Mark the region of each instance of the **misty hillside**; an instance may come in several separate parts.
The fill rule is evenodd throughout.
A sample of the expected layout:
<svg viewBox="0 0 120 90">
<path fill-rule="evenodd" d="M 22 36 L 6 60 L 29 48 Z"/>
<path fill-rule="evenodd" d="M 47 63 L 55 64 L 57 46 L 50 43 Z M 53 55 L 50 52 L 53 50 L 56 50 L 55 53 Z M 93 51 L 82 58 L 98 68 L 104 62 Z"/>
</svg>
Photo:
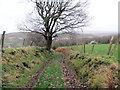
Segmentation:
<svg viewBox="0 0 120 90">
<path fill-rule="evenodd" d="M 93 38 L 97 36 L 91 34 L 87 34 L 75 33 L 67 33 L 65 34 L 60 34 L 59 33 L 58 38 L 64 38 L 71 37 L 84 38 Z"/>
<path fill-rule="evenodd" d="M 5 36 L 5 47 L 21 47 L 23 43 L 24 39 L 26 39 L 29 33 L 27 32 L 16 32 L 12 33 L 7 33 Z M 62 40 L 67 40 L 71 38 L 75 38 L 79 39 L 86 38 L 91 38 L 89 39 L 101 37 L 108 36 L 108 34 L 104 34 L 96 35 L 88 34 L 74 33 L 66 33 L 64 34 L 59 34 L 57 38 L 55 38 L 57 41 Z"/>
<path fill-rule="evenodd" d="M 17 32 L 13 33 L 9 33 L 5 34 L 5 45 L 3 46 L 8 47 L 21 47 L 24 39 L 26 38 L 27 34 L 28 33 L 20 32 Z"/>
<path fill-rule="evenodd" d="M 28 32 L 14 32 L 16 33 L 11 33 L 5 34 L 5 41 L 16 41 L 20 40 L 20 41 L 26 38 L 27 38 Z M 60 34 L 59 33 L 58 38 L 66 38 L 72 36 L 80 38 L 93 38 L 97 36 L 90 34 L 84 34 L 72 33 L 72 35 L 70 34 Z"/>
<path fill-rule="evenodd" d="M 13 39 L 11 38 L 16 39 L 21 39 L 26 38 L 27 34 L 26 32 L 17 32 L 13 33 L 9 33 L 5 35 L 6 40 L 7 39 L 11 39 L 9 38 Z"/>
</svg>

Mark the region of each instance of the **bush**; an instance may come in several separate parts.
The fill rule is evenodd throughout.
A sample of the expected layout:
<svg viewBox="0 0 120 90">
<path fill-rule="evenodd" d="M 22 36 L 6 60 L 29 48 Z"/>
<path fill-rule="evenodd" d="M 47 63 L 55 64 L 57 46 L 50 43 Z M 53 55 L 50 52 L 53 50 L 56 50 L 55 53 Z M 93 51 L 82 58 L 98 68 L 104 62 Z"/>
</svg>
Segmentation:
<svg viewBox="0 0 120 90">
<path fill-rule="evenodd" d="M 53 46 L 52 49 L 54 50 L 58 48 L 57 46 Z"/>
</svg>

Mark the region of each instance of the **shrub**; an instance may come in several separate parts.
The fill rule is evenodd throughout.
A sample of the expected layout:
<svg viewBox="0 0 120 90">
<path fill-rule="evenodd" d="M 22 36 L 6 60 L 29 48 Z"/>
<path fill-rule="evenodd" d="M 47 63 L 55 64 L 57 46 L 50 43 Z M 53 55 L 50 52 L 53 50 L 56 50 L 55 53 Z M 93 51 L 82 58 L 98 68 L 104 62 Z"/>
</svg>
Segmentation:
<svg viewBox="0 0 120 90">
<path fill-rule="evenodd" d="M 53 46 L 52 49 L 54 50 L 58 48 L 57 46 Z"/>
</svg>

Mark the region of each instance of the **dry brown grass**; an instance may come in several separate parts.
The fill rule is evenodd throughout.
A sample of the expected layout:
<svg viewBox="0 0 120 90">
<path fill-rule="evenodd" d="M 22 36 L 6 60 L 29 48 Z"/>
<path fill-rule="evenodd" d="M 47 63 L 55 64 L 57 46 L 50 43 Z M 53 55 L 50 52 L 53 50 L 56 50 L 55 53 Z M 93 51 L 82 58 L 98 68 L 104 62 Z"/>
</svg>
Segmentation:
<svg viewBox="0 0 120 90">
<path fill-rule="evenodd" d="M 93 75 L 89 77 L 89 83 L 91 87 L 96 88 L 100 88 L 98 87 L 103 88 L 115 88 L 115 85 L 116 87 L 114 80 L 115 82 L 114 78 L 114 74 L 111 70 L 111 69 L 105 66 L 100 66 L 97 70 L 97 72 L 95 69 L 94 74 L 91 74 Z"/>
</svg>

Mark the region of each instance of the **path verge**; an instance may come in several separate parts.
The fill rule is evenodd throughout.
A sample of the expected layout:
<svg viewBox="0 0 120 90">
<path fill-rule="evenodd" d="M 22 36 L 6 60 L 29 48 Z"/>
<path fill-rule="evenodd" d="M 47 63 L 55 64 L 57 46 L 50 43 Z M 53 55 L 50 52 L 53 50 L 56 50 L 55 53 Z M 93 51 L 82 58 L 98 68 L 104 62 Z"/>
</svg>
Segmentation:
<svg viewBox="0 0 120 90">
<path fill-rule="evenodd" d="M 80 81 L 79 77 L 77 76 L 75 71 L 73 71 L 75 70 L 71 68 L 66 64 L 68 63 L 67 60 L 64 59 L 64 55 L 62 55 L 61 61 L 62 69 L 63 79 L 64 83 L 67 88 L 86 88 L 86 85 L 81 84 Z"/>
</svg>

